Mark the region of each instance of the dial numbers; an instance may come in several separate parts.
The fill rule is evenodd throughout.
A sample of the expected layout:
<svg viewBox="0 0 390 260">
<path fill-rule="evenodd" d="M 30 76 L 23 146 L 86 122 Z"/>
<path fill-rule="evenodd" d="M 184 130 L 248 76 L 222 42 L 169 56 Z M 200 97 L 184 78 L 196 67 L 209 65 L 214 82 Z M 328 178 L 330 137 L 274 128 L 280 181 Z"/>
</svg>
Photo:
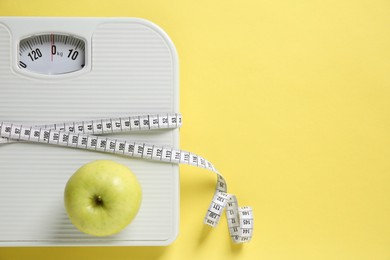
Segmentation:
<svg viewBox="0 0 390 260">
<path fill-rule="evenodd" d="M 82 69 L 85 65 L 85 42 L 82 40 L 73 36 L 61 34 L 45 34 L 41 35 L 35 35 L 20 41 L 19 46 L 19 60 L 18 65 L 20 69 L 27 70 L 31 72 L 48 75 L 57 75 L 75 72 Z"/>
</svg>

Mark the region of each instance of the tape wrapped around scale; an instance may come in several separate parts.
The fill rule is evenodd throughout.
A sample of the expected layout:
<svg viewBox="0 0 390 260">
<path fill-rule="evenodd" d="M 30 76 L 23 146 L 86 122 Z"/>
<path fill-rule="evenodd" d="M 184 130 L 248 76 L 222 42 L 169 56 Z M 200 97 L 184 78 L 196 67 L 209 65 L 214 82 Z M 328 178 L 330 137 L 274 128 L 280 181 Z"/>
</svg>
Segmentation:
<svg viewBox="0 0 390 260">
<path fill-rule="evenodd" d="M 181 164 L 186 164 L 207 169 L 214 172 L 217 176 L 217 182 L 215 194 L 205 216 L 204 223 L 213 227 L 218 224 L 224 210 L 226 211 L 227 221 L 231 239 L 236 243 L 241 243 L 250 241 L 253 235 L 254 221 L 252 208 L 248 206 L 243 207 L 239 207 L 236 196 L 227 192 L 227 185 L 224 178 L 211 163 L 204 158 L 193 153 L 171 147 L 161 146 L 126 140 L 122 140 L 97 135 L 130 131 L 137 131 L 157 129 L 170 129 L 182 127 L 182 116 L 179 114 L 157 114 L 155 115 L 146 115 L 104 119 L 76 122 L 69 122 L 65 123 L 41 126 L 29 126 L 5 122 L 0 122 L 0 144 L 21 141 L 44 143 L 49 144 L 103 152 L 170 163 Z"/>
</svg>

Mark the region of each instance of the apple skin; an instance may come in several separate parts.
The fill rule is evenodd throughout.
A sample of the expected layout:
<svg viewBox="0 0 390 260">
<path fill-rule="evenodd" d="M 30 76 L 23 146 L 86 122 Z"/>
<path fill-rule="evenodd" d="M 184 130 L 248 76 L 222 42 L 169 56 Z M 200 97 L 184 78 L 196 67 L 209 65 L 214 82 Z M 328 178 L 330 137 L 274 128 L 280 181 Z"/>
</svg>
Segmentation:
<svg viewBox="0 0 390 260">
<path fill-rule="evenodd" d="M 119 232 L 132 222 L 139 210 L 142 199 L 142 189 L 136 177 L 128 167 L 110 160 L 97 160 L 86 164 L 80 168 L 71 176 L 66 185 L 64 192 L 64 202 L 67 213 L 72 223 L 81 231 L 88 234 L 96 236 L 107 236 L 115 234 Z"/>
</svg>

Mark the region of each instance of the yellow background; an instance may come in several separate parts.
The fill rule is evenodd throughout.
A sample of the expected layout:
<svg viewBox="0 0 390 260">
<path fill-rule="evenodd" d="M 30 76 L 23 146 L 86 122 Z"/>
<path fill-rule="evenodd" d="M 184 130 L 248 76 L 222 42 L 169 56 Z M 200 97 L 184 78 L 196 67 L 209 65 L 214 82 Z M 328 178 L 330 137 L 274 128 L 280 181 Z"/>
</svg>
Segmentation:
<svg viewBox="0 0 390 260">
<path fill-rule="evenodd" d="M 196 1 L 174 0 L 135 1 L 131 0 L 87 1 L 78 0 L 54 1 L 36 0 L 32 1 L 0 0 L 0 15 L 21 16 L 114 16 L 146 18 L 162 27 L 170 36 L 177 48 L 180 62 L 181 111 L 184 116 L 184 125 L 181 131 L 181 148 L 200 154 L 215 164 L 227 179 L 229 191 L 236 194 L 241 205 L 250 205 L 254 208 L 256 229 L 252 242 L 241 246 L 233 245 L 229 240 L 225 216 L 217 228 L 213 229 L 203 226 L 202 221 L 214 190 L 215 174 L 192 167 L 181 166 L 181 216 L 180 233 L 176 241 L 168 247 L 58 248 L 0 248 L 0 259 L 170 259 L 294 259 L 390 260 L 390 0 L 295 0 L 260 0 L 246 1 L 220 0 Z"/>
</svg>

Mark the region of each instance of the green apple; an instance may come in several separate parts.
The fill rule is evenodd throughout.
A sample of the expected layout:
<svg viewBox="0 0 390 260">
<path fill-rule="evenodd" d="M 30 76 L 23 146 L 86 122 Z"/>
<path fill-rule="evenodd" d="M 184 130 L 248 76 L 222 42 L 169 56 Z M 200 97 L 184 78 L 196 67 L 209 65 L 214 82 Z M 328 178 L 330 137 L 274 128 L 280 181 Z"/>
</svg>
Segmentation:
<svg viewBox="0 0 390 260">
<path fill-rule="evenodd" d="M 140 208 L 142 197 L 142 189 L 136 177 L 128 167 L 110 160 L 97 160 L 86 164 L 80 168 L 71 176 L 66 185 L 64 193 L 64 200 L 67 213 L 72 223 L 81 231 L 88 234 L 98 236 L 106 236 L 115 234 L 119 232 L 132 222 Z"/>
</svg>

